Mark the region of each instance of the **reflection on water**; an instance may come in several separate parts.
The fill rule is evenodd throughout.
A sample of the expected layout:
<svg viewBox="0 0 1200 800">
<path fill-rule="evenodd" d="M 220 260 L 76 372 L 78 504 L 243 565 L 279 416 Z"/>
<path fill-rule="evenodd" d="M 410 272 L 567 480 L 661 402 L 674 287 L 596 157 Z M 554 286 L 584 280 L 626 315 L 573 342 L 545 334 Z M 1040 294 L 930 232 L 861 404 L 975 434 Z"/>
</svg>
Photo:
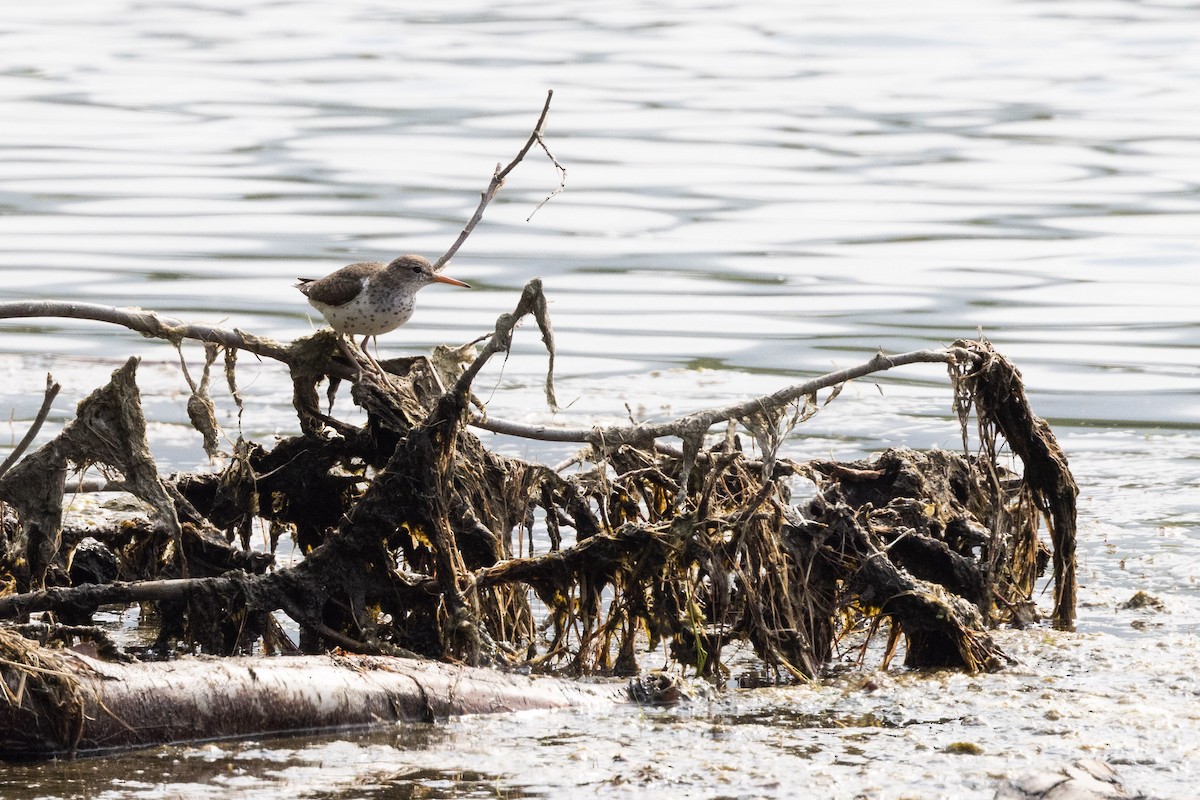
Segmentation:
<svg viewBox="0 0 1200 800">
<path fill-rule="evenodd" d="M 1118 1 L 1089 4 L 989 0 L 973 3 L 666 2 L 586 5 L 460 0 L 417 9 L 370 0 L 339 3 L 67 1 L 6 7 L 0 18 L 0 276 L 7 301 L 45 297 L 143 307 L 286 340 L 308 333 L 317 323 L 291 281 L 357 260 L 443 252 L 470 214 L 493 168 L 524 140 L 548 87 L 556 90 L 547 143 L 568 172 L 567 191 L 526 220 L 559 179 L 551 164 L 532 156 L 516 171 L 454 264 L 473 292 L 425 292 L 412 323 L 382 342 L 391 354 L 474 338 L 513 305 L 524 281 L 541 275 L 552 303 L 565 422 L 656 417 L 737 399 L 887 352 L 935 346 L 982 330 L 1021 366 L 1038 411 L 1055 422 L 1082 485 L 1084 624 L 1160 650 L 1168 677 L 1141 660 L 1138 676 L 1193 691 L 1175 671 L 1191 647 L 1197 572 L 1200 258 L 1199 11 L 1186 3 Z M 188 429 L 174 350 L 100 323 L 28 319 L 0 325 L 0 370 L 12 442 L 36 412 L 47 370 L 65 385 L 44 437 L 129 353 L 146 357 L 141 374 L 158 454 L 166 465 L 187 468 L 203 460 L 197 435 Z M 792 455 L 855 457 L 887 445 L 956 446 L 943 371 L 925 367 L 852 388 L 805 427 Z M 1187 795 L 1173 766 L 1194 755 L 1182 738 L 1159 738 L 1155 753 L 1119 734 L 1130 707 L 1106 700 L 1103 673 L 1082 658 L 1061 680 L 1094 700 L 1090 733 L 1046 753 L 1126 757 L 1131 781 L 1164 795 Z M 540 342 L 526 330 L 505 366 L 480 378 L 493 415 L 542 420 Z M 265 439 L 296 430 L 283 370 L 243 356 L 238 370 L 248 434 Z M 693 766 L 732 794 L 789 795 L 768 764 L 752 779 L 735 744 L 744 731 L 703 718 L 670 723 L 712 728 L 724 749 Z M 992 763 L 975 771 L 949 755 L 923 771 L 921 796 L 990 797 Z M 899 796 L 903 791 L 843 752 L 813 781 L 831 796 Z M 1024 724 L 988 707 L 973 735 L 986 753 L 1029 754 Z M 1141 587 L 1168 597 L 1170 635 L 1152 626 L 1135 633 L 1113 607 Z M 938 751 L 950 725 L 898 729 L 871 757 L 896 768 L 897 750 Z M 579 759 L 610 790 L 619 773 L 580 747 L 554 756 Z M 670 785 L 672 773 L 631 760 L 650 771 L 625 775 L 625 790 Z M 1007 679 L 1015 692 L 1036 690 L 1038 671 L 978 681 L 985 696 Z M 629 733 L 631 750 L 655 752 L 658 729 Z M 478 767 L 512 793 L 520 787 L 503 764 Z M 296 795 L 300 780 L 256 787 L 257 796 Z M 1147 720 L 1171 704 L 1169 691 L 1139 705 Z M 555 453 L 498 439 L 495 446 L 546 459 Z M 624 722 L 598 721 L 597 740 L 613 742 Z M 218 397 L 222 424 L 236 431 L 236 408 Z M 140 788 L 103 782 L 111 797 L 139 797 Z M 894 695 L 938 701 L 907 681 Z M 859 713 L 889 716 L 873 692 Z M 747 743 L 790 736 L 763 725 Z M 199 796 L 214 784 L 199 778 L 182 793 Z M 425 765 L 456 766 L 439 750 Z M 791 695 L 751 703 L 802 703 Z M 504 739 L 506 721 L 485 724 Z M 1195 719 L 1171 722 L 1194 734 Z M 960 718 L 935 707 L 930 719 Z"/>
</svg>

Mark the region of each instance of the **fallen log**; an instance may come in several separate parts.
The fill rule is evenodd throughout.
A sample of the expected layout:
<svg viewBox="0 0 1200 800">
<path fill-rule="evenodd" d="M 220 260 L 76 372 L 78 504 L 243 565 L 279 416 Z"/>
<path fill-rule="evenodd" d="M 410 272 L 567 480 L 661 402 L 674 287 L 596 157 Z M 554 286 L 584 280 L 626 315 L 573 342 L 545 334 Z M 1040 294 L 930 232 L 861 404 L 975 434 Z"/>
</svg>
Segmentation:
<svg viewBox="0 0 1200 800">
<path fill-rule="evenodd" d="M 374 725 L 433 721 L 450 716 L 575 707 L 603 707 L 623 700 L 624 686 L 575 683 L 551 677 L 520 675 L 423 660 L 341 654 L 269 658 L 183 658 L 167 662 L 109 663 L 75 652 L 39 648 L 31 660 L 31 643 L 0 629 L 0 689 L 9 699 L 0 703 L 0 759 L 32 759 L 93 754 L 172 743 L 358 728 Z M 14 649 L 23 651 L 20 665 L 9 657 Z"/>
</svg>

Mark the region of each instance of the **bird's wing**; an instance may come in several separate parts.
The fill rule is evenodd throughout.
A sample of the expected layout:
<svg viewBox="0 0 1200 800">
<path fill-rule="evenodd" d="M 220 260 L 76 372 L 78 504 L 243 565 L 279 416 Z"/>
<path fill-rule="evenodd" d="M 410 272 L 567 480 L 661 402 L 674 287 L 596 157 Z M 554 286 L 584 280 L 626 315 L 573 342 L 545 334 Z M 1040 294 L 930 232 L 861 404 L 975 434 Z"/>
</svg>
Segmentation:
<svg viewBox="0 0 1200 800">
<path fill-rule="evenodd" d="M 300 278 L 296 286 L 304 295 L 328 306 L 340 306 L 353 300 L 364 289 L 364 281 L 379 269 L 382 265 L 370 262 L 352 264 L 342 268 L 328 276 L 317 280 Z"/>
</svg>

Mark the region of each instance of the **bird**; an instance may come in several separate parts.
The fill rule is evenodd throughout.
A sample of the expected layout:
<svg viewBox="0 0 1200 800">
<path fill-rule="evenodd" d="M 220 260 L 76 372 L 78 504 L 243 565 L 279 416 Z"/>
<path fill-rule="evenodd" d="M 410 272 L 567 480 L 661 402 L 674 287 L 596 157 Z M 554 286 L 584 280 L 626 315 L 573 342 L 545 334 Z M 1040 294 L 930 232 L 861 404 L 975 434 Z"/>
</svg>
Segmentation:
<svg viewBox="0 0 1200 800">
<path fill-rule="evenodd" d="M 389 263 L 365 262 L 350 264 L 320 279 L 299 278 L 295 286 L 322 315 L 337 334 L 339 346 L 353 364 L 356 360 L 346 344 L 345 337 L 364 336 L 360 348 L 371 362 L 379 366 L 364 350 L 368 339 L 398 328 L 409 320 L 414 310 L 416 292 L 427 285 L 439 283 L 468 288 L 470 284 L 436 273 L 428 260 L 421 256 L 409 254 L 396 258 Z"/>
</svg>

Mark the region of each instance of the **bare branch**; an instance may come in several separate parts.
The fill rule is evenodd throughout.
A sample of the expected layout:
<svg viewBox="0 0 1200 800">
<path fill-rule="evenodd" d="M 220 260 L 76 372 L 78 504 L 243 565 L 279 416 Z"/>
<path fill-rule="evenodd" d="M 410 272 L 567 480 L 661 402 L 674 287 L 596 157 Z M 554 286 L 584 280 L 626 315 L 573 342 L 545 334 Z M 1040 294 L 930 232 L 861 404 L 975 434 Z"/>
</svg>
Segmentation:
<svg viewBox="0 0 1200 800">
<path fill-rule="evenodd" d="M 291 356 L 288 346 L 270 339 L 243 332 L 161 316 L 155 312 L 137 308 L 121 308 L 98 304 L 40 300 L 0 303 L 0 319 L 38 317 L 50 317 L 92 320 L 120 325 L 150 337 L 163 339 L 173 342 L 189 339 L 212 343 L 226 347 L 244 350 L 289 364 Z"/>
<path fill-rule="evenodd" d="M 517 155 L 497 176 L 502 182 L 528 152 L 536 141 L 540 140 L 543 127 L 547 118 L 549 108 L 553 95 L 553 90 L 549 90 L 542 110 L 538 120 L 529 138 Z"/>
<path fill-rule="evenodd" d="M 187 599 L 194 593 L 206 590 L 222 593 L 231 593 L 240 585 L 237 577 L 207 577 L 203 578 L 178 578 L 132 582 L 116 581 L 106 584 L 84 584 L 72 587 L 54 587 L 42 590 L 7 595 L 0 599 L 0 617 L 10 617 L 51 610 L 72 604 L 97 606 L 138 602 L 156 602 Z"/>
<path fill-rule="evenodd" d="M 0 466 L 0 476 L 4 475 L 17 461 L 33 441 L 47 418 L 53 402 L 62 387 L 54 380 L 51 374 L 47 374 L 46 388 L 43 401 L 32 425 L 25 435 L 10 454 Z"/>
<path fill-rule="evenodd" d="M 560 428 L 544 425 L 531 425 L 494 418 L 474 417 L 471 424 L 475 427 L 497 433 L 544 441 L 586 443 L 610 447 L 621 444 L 642 442 L 668 436 L 685 438 L 695 431 L 726 420 L 742 418 L 766 410 L 781 409 L 800 398 L 869 374 L 915 363 L 956 363 L 973 361 L 972 355 L 963 348 L 949 348 L 944 350 L 922 350 L 889 356 L 879 353 L 867 363 L 821 376 L 780 390 L 774 393 L 720 408 L 704 410 L 660 423 L 643 423 L 621 426 L 578 428 Z"/>
<path fill-rule="evenodd" d="M 493 355 L 499 352 L 507 352 L 511 346 L 513 331 L 517 324 L 525 315 L 533 313 L 543 334 L 543 341 L 549 353 L 550 363 L 545 386 L 547 401 L 552 408 L 556 408 L 553 387 L 554 342 L 546 309 L 546 303 L 540 278 L 534 278 L 527 283 L 513 312 L 502 314 L 497 320 L 494 331 L 483 346 L 482 351 L 457 379 L 453 389 L 454 393 L 463 394 L 469 391 L 472 382 L 482 368 Z"/>
<path fill-rule="evenodd" d="M 526 155 L 536 141 L 540 141 L 542 129 L 546 119 L 554 90 L 550 90 L 539 118 L 529 138 L 513 160 L 506 166 L 502 168 L 498 164 L 488 188 L 481 194 L 481 200 L 473 215 L 449 250 L 432 265 L 435 271 L 441 270 L 457 252 L 481 219 L 486 208 L 503 184 L 505 178 Z"/>
</svg>

